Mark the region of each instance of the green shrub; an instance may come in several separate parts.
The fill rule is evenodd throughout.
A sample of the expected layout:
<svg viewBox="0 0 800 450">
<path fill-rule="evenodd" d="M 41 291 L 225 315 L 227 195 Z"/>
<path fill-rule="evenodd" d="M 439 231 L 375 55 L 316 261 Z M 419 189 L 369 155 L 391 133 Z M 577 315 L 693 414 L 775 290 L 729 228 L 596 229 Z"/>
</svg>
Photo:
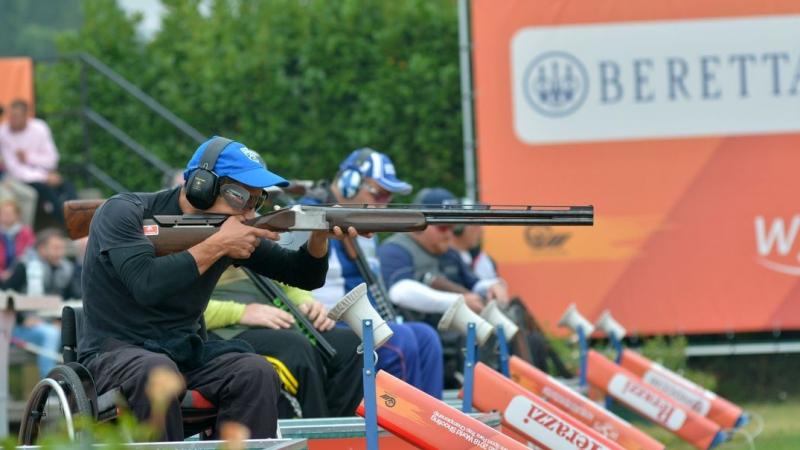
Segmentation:
<svg viewBox="0 0 800 450">
<path fill-rule="evenodd" d="M 62 35 L 58 44 L 63 53 L 88 52 L 110 66 L 204 134 L 222 134 L 239 140 L 261 152 L 270 167 L 291 178 L 331 178 L 341 160 L 354 148 L 368 145 L 389 153 L 397 165 L 399 174 L 419 188 L 436 184 L 462 193 L 461 123 L 456 2 L 452 0 L 346 0 L 333 2 L 325 0 L 213 1 L 208 15 L 200 14 L 197 0 L 168 0 L 160 32 L 148 43 L 136 34 L 137 17 L 126 17 L 114 0 L 85 0 L 82 4 L 85 21 L 79 31 Z M 146 167 L 125 148 L 92 125 L 90 153 L 83 146 L 80 120 L 63 113 L 79 106 L 79 68 L 66 64 L 41 64 L 36 67 L 39 110 L 49 121 L 65 161 L 80 164 L 88 158 L 132 189 L 154 189 L 161 178 Z M 197 145 L 98 75 L 89 74 L 90 106 L 171 165 L 183 166 Z"/>
</svg>

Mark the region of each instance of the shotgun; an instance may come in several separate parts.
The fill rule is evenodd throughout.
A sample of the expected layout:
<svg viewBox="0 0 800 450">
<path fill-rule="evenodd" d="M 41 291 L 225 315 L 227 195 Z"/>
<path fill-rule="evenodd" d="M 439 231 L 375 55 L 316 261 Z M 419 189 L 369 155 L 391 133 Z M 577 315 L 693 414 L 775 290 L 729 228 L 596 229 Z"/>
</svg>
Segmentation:
<svg viewBox="0 0 800 450">
<path fill-rule="evenodd" d="M 294 205 L 273 211 L 256 218 L 245 221 L 247 225 L 279 232 L 298 231 L 332 230 L 335 225 L 345 229 L 353 225 L 359 232 L 404 232 L 424 230 L 428 225 L 454 225 L 458 224 L 522 226 L 553 226 L 557 225 L 578 226 L 593 226 L 594 206 L 541 207 L 535 206 L 448 205 L 435 207 L 420 205 L 381 206 L 367 205 L 346 207 Z M 182 215 L 158 215 L 144 221 L 144 233 L 154 245 L 158 256 L 185 250 L 201 242 L 217 231 L 219 227 L 229 216 L 218 214 L 186 214 Z M 64 215 L 70 239 L 79 239 L 88 235 L 90 223 L 96 209 L 102 205 L 103 200 L 78 200 L 65 202 Z"/>
</svg>

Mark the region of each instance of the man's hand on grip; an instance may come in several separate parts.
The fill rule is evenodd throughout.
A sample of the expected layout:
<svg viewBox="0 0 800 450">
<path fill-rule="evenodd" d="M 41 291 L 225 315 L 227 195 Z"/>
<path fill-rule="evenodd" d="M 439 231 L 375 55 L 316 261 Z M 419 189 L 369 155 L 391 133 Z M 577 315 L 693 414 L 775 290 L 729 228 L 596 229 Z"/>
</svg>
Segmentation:
<svg viewBox="0 0 800 450">
<path fill-rule="evenodd" d="M 227 219 L 221 226 L 219 231 L 212 236 L 223 248 L 226 255 L 234 259 L 248 259 L 259 243 L 261 238 L 267 239 L 275 241 L 279 239 L 279 234 L 275 232 L 263 229 L 253 227 L 242 224 L 246 217 L 239 215 L 228 217 Z"/>
</svg>

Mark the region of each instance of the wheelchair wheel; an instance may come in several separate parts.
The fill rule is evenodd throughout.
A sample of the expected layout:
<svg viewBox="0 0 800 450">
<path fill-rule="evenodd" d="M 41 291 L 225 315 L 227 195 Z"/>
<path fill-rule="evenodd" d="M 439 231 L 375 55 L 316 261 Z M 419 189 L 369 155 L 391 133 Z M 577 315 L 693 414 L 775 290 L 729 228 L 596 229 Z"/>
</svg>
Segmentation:
<svg viewBox="0 0 800 450">
<path fill-rule="evenodd" d="M 78 364 L 78 370 L 68 365 L 59 365 L 50 371 L 47 376 L 35 386 L 28 401 L 20 424 L 19 441 L 20 445 L 32 445 L 36 442 L 43 427 L 44 419 L 50 414 L 61 414 L 66 424 L 67 433 L 72 440 L 86 441 L 90 437 L 86 431 L 75 432 L 75 419 L 80 417 L 90 421 L 96 413 L 89 396 L 85 390 L 87 371 L 83 378 L 77 373 L 86 370 Z M 50 406 L 57 401 L 58 409 Z"/>
</svg>

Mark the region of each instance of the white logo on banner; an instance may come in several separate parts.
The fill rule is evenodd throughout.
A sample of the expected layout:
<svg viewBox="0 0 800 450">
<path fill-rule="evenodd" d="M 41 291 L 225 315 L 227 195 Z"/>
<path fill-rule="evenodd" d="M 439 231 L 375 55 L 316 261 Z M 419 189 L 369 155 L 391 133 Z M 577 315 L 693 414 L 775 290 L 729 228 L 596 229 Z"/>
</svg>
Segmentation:
<svg viewBox="0 0 800 450">
<path fill-rule="evenodd" d="M 757 262 L 765 267 L 777 272 L 789 275 L 800 276 L 800 251 L 792 255 L 792 251 L 800 228 L 800 215 L 794 215 L 788 222 L 781 218 L 775 218 L 768 222 L 764 216 L 756 216 L 755 221 L 755 230 L 756 248 L 758 255 Z M 778 258 L 794 256 L 795 264 L 780 262 L 768 259 L 773 252 Z"/>
<path fill-rule="evenodd" d="M 523 396 L 515 396 L 507 406 L 503 416 L 506 421 L 520 432 L 535 441 L 551 449 L 596 450 L 607 450 L 607 447 L 596 441 L 568 423 L 562 420 L 558 416 Z"/>
<path fill-rule="evenodd" d="M 800 16 L 771 16 L 733 19 L 716 19 L 538 27 L 525 28 L 515 34 L 511 43 L 514 125 L 517 136 L 524 142 L 531 144 L 628 139 L 800 132 L 800 46 Z"/>
<path fill-rule="evenodd" d="M 674 374 L 659 366 L 654 364 L 652 370 L 648 370 L 642 377 L 642 381 L 654 387 L 676 401 L 690 408 L 703 416 L 707 416 L 711 406 L 711 401 L 705 395 L 703 391 L 696 386 L 685 382 L 678 378 Z"/>
<path fill-rule="evenodd" d="M 643 385 L 630 379 L 626 376 L 622 374 L 615 374 L 612 378 L 608 385 L 608 392 L 621 401 L 627 404 L 633 409 L 657 422 L 662 424 L 672 431 L 676 431 L 682 427 L 687 417 L 685 411 L 674 407 L 667 401 L 654 394 Z"/>
</svg>

